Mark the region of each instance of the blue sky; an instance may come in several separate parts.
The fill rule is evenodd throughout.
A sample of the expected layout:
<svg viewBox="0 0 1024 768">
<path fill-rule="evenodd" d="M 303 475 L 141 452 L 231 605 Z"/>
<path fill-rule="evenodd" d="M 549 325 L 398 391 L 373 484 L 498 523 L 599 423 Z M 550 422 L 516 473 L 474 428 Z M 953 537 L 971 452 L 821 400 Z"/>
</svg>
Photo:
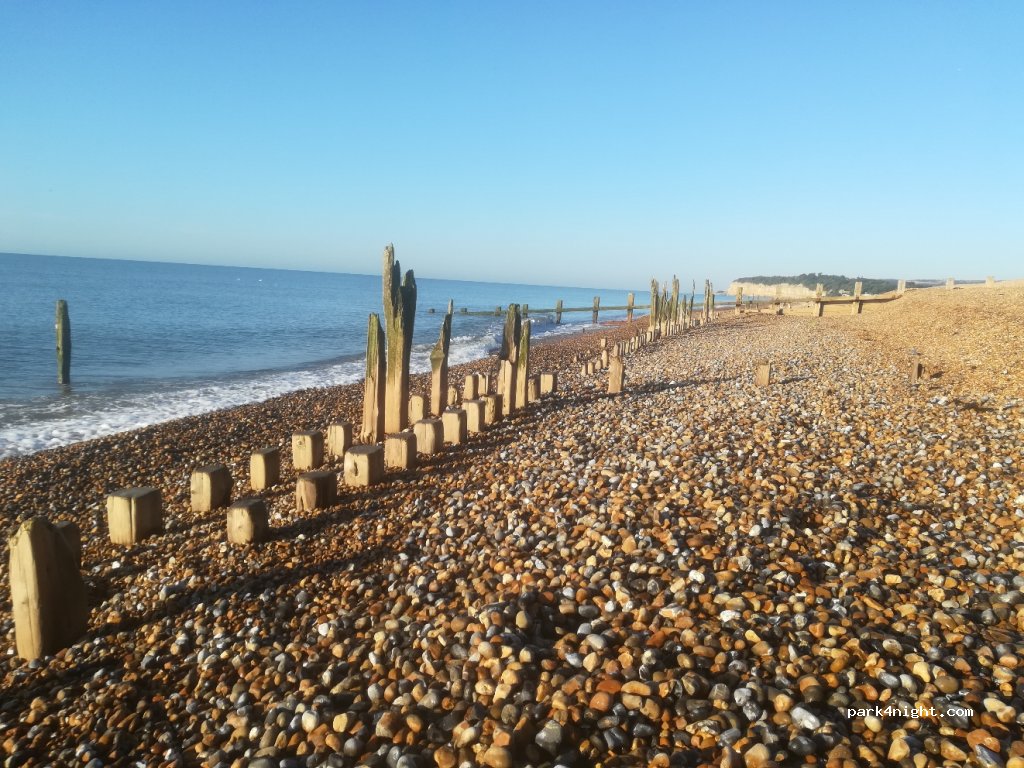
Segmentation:
<svg viewBox="0 0 1024 768">
<path fill-rule="evenodd" d="M 1018 2 L 418 3 L 49 2 L 0 0 L 0 251 L 374 272 L 384 244 L 394 241 L 399 258 L 421 276 L 612 287 L 643 286 L 650 275 L 713 279 L 719 287 L 738 275 L 824 271 L 877 277 L 1024 277 L 1024 4 Z"/>
</svg>

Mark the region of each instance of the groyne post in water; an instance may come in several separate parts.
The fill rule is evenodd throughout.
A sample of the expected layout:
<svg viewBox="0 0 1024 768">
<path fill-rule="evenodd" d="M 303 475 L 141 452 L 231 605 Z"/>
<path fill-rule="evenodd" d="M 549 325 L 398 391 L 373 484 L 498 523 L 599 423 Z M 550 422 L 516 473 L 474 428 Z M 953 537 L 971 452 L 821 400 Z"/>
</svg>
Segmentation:
<svg viewBox="0 0 1024 768">
<path fill-rule="evenodd" d="M 10 559 L 9 575 L 17 654 L 29 662 L 45 655 L 53 654 L 77 641 L 85 632 L 89 613 L 86 590 L 72 546 L 58 528 L 43 517 L 35 517 L 23 522 L 9 542 Z"/>
<path fill-rule="evenodd" d="M 399 262 L 395 261 L 393 244 L 385 248 L 383 259 L 383 306 L 385 322 L 387 354 L 386 359 L 386 387 L 384 417 L 384 432 L 397 434 L 408 425 L 409 372 L 417 293 L 415 278 L 412 269 L 406 272 L 400 283 L 401 270 Z"/>
<path fill-rule="evenodd" d="M 431 372 L 430 413 L 438 418 L 444 410 L 446 405 L 448 385 L 448 361 L 453 313 L 453 301 L 449 300 L 448 309 L 442 323 L 438 340 L 430 354 Z"/>
<path fill-rule="evenodd" d="M 385 375 L 385 354 L 383 333 L 378 314 L 370 313 L 368 323 L 366 361 L 366 374 L 364 386 L 363 417 L 360 438 L 364 443 L 376 443 L 384 433 Z"/>
<path fill-rule="evenodd" d="M 561 319 L 563 307 L 563 299 L 557 299 L 555 307 L 555 320 L 556 324 L 561 324 Z"/>
<path fill-rule="evenodd" d="M 631 322 L 633 320 L 634 300 L 634 295 L 631 291 L 627 296 L 627 303 L 626 316 L 627 322 Z"/>
<path fill-rule="evenodd" d="M 70 384 L 71 344 L 71 331 L 68 307 L 66 300 L 61 299 L 56 302 L 55 320 L 56 340 L 56 351 L 58 375 L 58 384 L 65 385 Z"/>
<path fill-rule="evenodd" d="M 595 296 L 593 300 L 592 321 L 593 324 L 597 324 L 599 315 L 600 303 L 600 296 Z"/>
</svg>

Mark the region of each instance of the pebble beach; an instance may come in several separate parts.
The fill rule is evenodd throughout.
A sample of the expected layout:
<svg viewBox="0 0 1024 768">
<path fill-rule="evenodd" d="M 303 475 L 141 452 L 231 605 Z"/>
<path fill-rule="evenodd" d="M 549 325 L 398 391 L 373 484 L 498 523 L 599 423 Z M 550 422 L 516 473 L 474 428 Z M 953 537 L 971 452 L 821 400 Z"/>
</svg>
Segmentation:
<svg viewBox="0 0 1024 768">
<path fill-rule="evenodd" d="M 0 752 L 4 766 L 211 766 L 239 768 L 526 766 L 963 766 L 1024 768 L 1024 371 L 1021 364 L 1024 283 L 915 291 L 858 315 L 821 317 L 724 310 L 716 322 L 657 342 L 626 357 L 626 392 L 605 395 L 606 374 L 582 375 L 580 360 L 597 357 L 601 336 L 613 343 L 646 328 L 646 319 L 534 345 L 531 371 L 557 371 L 558 390 L 521 413 L 368 489 L 340 488 L 336 506 L 297 513 L 288 436 L 339 420 L 360 421 L 362 385 L 316 389 L 0 462 L 0 530 L 5 538 L 33 514 L 79 524 L 91 611 L 86 637 L 52 657 L 26 663 L 15 654 L 7 557 L 0 564 Z M 231 467 L 235 499 L 249 495 L 249 453 L 269 445 L 282 446 L 282 483 L 261 494 L 271 506 L 272 540 L 246 549 L 227 546 L 223 510 L 195 515 L 189 508 L 189 473 L 215 461 Z M 119 488 L 150 485 L 162 489 L 166 532 L 127 549 L 106 536 L 105 495 Z M 494 357 L 452 368 L 453 385 L 470 372 L 496 373 Z M 754 387 L 754 361 L 772 361 L 772 385 Z M 907 373 L 914 352 L 925 365 L 924 379 L 912 386 Z M 424 395 L 428 378 L 419 376 L 412 391 Z"/>
</svg>

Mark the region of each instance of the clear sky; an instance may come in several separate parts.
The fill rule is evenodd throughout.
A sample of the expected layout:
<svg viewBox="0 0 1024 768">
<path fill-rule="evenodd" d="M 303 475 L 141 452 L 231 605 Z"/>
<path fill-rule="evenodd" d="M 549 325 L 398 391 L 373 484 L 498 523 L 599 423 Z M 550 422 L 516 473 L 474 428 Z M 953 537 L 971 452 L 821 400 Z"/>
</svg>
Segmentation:
<svg viewBox="0 0 1024 768">
<path fill-rule="evenodd" d="M 1024 3 L 1018 2 L 440 2 L 65 2 L 0 0 L 0 251 L 375 273 L 383 245 L 394 241 L 399 260 L 422 276 L 609 287 L 644 286 L 650 275 L 713 279 L 719 288 L 736 276 L 821 271 L 873 277 L 1024 277 Z"/>
</svg>

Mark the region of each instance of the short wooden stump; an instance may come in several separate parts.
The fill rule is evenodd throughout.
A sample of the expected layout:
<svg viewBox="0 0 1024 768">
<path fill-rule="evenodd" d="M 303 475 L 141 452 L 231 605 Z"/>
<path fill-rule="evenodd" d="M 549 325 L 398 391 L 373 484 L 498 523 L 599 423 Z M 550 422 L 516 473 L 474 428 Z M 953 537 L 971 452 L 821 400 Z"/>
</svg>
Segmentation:
<svg viewBox="0 0 1024 768">
<path fill-rule="evenodd" d="M 341 458 L 353 444 L 353 424 L 346 422 L 336 422 L 328 425 L 327 440 L 327 451 L 332 457 Z"/>
<path fill-rule="evenodd" d="M 456 445 L 462 444 L 466 442 L 468 438 L 467 417 L 466 411 L 462 409 L 455 409 L 445 411 L 442 416 L 445 443 Z"/>
<path fill-rule="evenodd" d="M 371 486 L 381 481 L 384 475 L 384 449 L 378 445 L 359 445 L 351 448 L 346 454 L 344 462 L 344 480 L 346 485 L 366 487 Z"/>
<path fill-rule="evenodd" d="M 489 394 L 484 397 L 484 423 L 489 426 L 497 423 L 501 421 L 503 416 L 502 401 L 502 394 Z"/>
<path fill-rule="evenodd" d="M 317 470 L 300 474 L 296 482 L 296 508 L 300 511 L 319 509 L 328 507 L 337 502 L 337 475 L 335 471 L 329 470 Z"/>
<path fill-rule="evenodd" d="M 474 399 L 463 402 L 463 406 L 466 416 L 466 427 L 468 433 L 478 433 L 484 431 L 485 427 L 485 411 L 486 405 L 483 399 Z"/>
<path fill-rule="evenodd" d="M 411 395 L 409 399 L 409 419 L 410 423 L 414 423 L 425 418 L 426 414 L 426 403 L 425 398 L 421 395 Z"/>
<path fill-rule="evenodd" d="M 280 449 L 276 447 L 268 447 L 256 451 L 250 455 L 250 486 L 254 491 L 264 490 L 277 484 L 280 480 Z"/>
<path fill-rule="evenodd" d="M 232 480 L 229 469 L 224 464 L 215 464 L 198 468 L 191 473 L 190 484 L 191 508 L 193 512 L 206 512 L 229 505 L 232 486 Z"/>
<path fill-rule="evenodd" d="M 387 468 L 400 469 L 404 470 L 414 468 L 416 464 L 417 441 L 414 432 L 403 432 L 386 436 L 384 444 L 384 463 Z"/>
<path fill-rule="evenodd" d="M 311 470 L 318 468 L 323 464 L 324 446 L 323 435 L 317 431 L 305 431 L 292 434 L 292 441 L 293 466 L 296 471 Z"/>
<path fill-rule="evenodd" d="M 551 394 L 555 392 L 557 385 L 557 373 L 542 373 L 540 376 L 540 394 L 543 395 Z"/>
<path fill-rule="evenodd" d="M 442 449 L 444 438 L 443 424 L 441 419 L 423 419 L 415 422 L 413 430 L 416 441 L 416 449 L 418 453 L 426 455 L 434 454 Z"/>
<path fill-rule="evenodd" d="M 136 544 L 148 536 L 159 533 L 163 530 L 161 497 L 159 491 L 152 487 L 142 487 L 115 491 L 107 497 L 107 519 L 110 538 L 113 544 L 128 545 Z"/>
<path fill-rule="evenodd" d="M 226 522 L 228 543 L 238 545 L 246 545 L 265 541 L 269 536 L 269 514 L 266 502 L 259 498 L 244 498 L 233 503 L 228 509 Z"/>
</svg>

